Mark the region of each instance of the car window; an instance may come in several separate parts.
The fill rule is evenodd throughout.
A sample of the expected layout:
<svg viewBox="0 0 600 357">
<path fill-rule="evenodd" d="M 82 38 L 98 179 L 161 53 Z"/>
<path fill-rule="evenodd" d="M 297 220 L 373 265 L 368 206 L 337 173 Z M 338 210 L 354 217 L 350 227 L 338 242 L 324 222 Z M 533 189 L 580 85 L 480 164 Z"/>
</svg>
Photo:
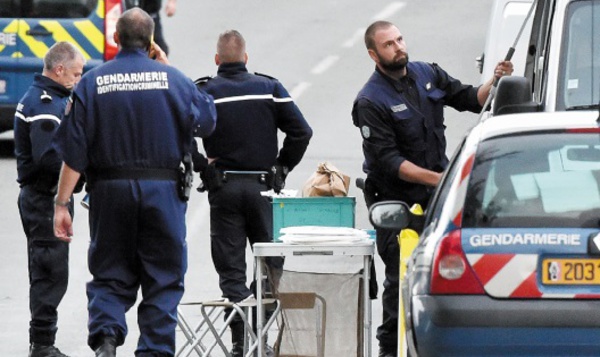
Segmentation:
<svg viewBox="0 0 600 357">
<path fill-rule="evenodd" d="M 600 5 L 591 1 L 578 1 L 569 5 L 563 39 L 561 65 L 561 77 L 559 85 L 559 97 L 557 103 L 560 109 L 575 109 L 600 103 L 600 40 L 597 35 L 600 31 Z"/>
<path fill-rule="evenodd" d="M 600 135 L 588 133 L 546 132 L 525 136 L 509 136 L 489 140 L 481 143 L 477 153 L 468 187 L 464 213 L 463 227 L 600 227 Z"/>
</svg>

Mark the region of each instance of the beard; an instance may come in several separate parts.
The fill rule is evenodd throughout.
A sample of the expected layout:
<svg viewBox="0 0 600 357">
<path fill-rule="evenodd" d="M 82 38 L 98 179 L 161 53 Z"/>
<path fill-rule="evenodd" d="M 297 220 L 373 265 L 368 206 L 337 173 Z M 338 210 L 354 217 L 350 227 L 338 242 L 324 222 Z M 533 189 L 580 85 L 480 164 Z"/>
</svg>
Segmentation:
<svg viewBox="0 0 600 357">
<path fill-rule="evenodd" d="M 403 57 L 397 60 L 393 60 L 389 61 L 385 60 L 377 53 L 377 55 L 379 59 L 379 64 L 384 70 L 393 72 L 403 70 L 407 65 L 409 61 L 409 57 L 407 53 L 405 53 Z"/>
</svg>

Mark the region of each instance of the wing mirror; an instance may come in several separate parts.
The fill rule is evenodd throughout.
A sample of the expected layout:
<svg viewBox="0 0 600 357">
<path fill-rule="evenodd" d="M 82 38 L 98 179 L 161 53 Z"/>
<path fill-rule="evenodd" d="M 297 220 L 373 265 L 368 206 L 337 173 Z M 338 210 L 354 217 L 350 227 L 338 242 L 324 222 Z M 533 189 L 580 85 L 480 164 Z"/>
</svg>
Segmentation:
<svg viewBox="0 0 600 357">
<path fill-rule="evenodd" d="M 369 210 L 369 218 L 374 227 L 388 229 L 396 229 L 400 230 L 405 228 L 409 225 L 411 215 L 410 210 L 407 204 L 401 201 L 384 201 L 373 204 Z"/>
<path fill-rule="evenodd" d="M 407 204 L 401 201 L 384 201 L 373 204 L 369 210 L 369 218 L 372 225 L 376 228 L 399 230 L 407 228 L 413 229 L 419 234 L 423 231 L 425 218 L 424 214 L 417 214 L 413 213 Z"/>
</svg>

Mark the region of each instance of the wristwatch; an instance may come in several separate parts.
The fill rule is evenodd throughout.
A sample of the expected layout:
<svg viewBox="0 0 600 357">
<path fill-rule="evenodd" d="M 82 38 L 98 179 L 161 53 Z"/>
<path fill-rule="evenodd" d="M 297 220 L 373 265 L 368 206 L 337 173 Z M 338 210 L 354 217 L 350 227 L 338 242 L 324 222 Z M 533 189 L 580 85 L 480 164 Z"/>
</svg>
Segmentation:
<svg viewBox="0 0 600 357">
<path fill-rule="evenodd" d="M 57 206 L 68 207 L 70 203 L 70 199 L 66 201 L 61 201 L 55 196 L 54 200 L 54 204 Z"/>
</svg>

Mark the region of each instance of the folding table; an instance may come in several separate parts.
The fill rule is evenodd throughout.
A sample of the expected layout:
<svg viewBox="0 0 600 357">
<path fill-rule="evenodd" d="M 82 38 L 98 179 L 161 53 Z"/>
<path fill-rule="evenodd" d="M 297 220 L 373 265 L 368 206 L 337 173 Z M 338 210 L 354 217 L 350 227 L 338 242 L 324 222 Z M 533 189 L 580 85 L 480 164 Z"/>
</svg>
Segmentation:
<svg viewBox="0 0 600 357">
<path fill-rule="evenodd" d="M 347 243 L 340 242 L 311 244 L 269 243 L 255 243 L 253 246 L 253 252 L 255 259 L 257 292 L 263 292 L 263 262 L 265 257 L 308 256 L 363 256 L 363 265 L 362 274 L 365 287 L 362 289 L 363 323 L 363 339 L 362 344 L 363 356 L 367 357 L 371 357 L 371 306 L 368 286 L 370 268 L 375 250 L 374 240 L 365 240 L 364 241 Z M 268 332 L 268 326 L 264 326 L 264 305 L 261 303 L 263 298 L 261 293 L 257 293 L 257 337 L 259 356 L 264 350 L 264 339 L 259 337 L 265 336 Z"/>
</svg>

